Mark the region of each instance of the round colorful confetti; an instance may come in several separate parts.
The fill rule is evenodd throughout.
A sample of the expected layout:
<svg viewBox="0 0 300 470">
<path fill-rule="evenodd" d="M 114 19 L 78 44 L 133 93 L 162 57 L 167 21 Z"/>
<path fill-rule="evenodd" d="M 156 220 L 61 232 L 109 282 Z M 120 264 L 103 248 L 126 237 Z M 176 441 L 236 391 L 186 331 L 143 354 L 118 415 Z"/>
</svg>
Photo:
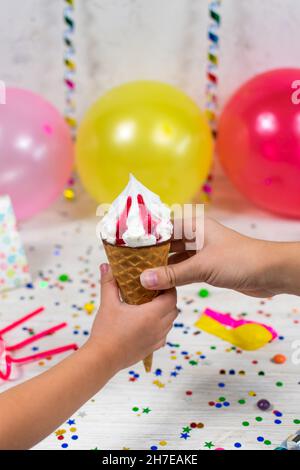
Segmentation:
<svg viewBox="0 0 300 470">
<path fill-rule="evenodd" d="M 95 309 L 95 305 L 92 303 L 86 303 L 84 306 L 84 310 L 88 313 L 86 314 L 91 314 L 94 310 Z"/>
<path fill-rule="evenodd" d="M 69 201 L 71 201 L 75 199 L 75 193 L 73 189 L 69 188 L 68 188 L 64 190 L 63 194 L 65 199 Z"/>
<path fill-rule="evenodd" d="M 263 411 L 267 411 L 270 407 L 271 405 L 269 401 L 265 399 L 262 399 L 257 402 L 257 406 L 259 409 Z"/>
<path fill-rule="evenodd" d="M 198 293 L 199 297 L 204 298 L 208 297 L 209 295 L 209 291 L 206 289 L 200 289 Z"/>
<path fill-rule="evenodd" d="M 286 362 L 286 356 L 282 354 L 277 354 L 272 358 L 272 362 L 278 364 L 282 364 Z"/>
</svg>

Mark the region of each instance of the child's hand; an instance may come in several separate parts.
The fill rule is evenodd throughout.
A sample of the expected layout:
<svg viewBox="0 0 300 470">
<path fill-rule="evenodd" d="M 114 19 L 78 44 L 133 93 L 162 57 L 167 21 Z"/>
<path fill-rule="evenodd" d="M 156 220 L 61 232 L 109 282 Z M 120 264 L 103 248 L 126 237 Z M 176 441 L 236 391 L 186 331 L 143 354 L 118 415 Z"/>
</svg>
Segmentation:
<svg viewBox="0 0 300 470">
<path fill-rule="evenodd" d="M 103 387 L 116 372 L 143 359 L 156 349 L 164 345 L 165 339 L 177 314 L 175 288 L 167 291 L 147 304 L 139 306 L 131 306 L 120 302 L 118 289 L 107 264 L 101 266 L 102 275 L 101 284 L 102 297 L 100 309 L 94 323 L 90 338 L 85 345 L 55 366 L 38 376 L 14 387 L 0 394 L 0 449 L 28 449 L 52 432 L 70 417 L 80 407 Z M 26 426 L 27 432 L 23 433 Z"/>
<path fill-rule="evenodd" d="M 101 305 L 94 323 L 89 343 L 95 347 L 101 349 L 106 348 L 109 361 L 114 361 L 116 370 L 128 367 L 142 360 L 155 350 L 164 346 L 166 340 L 166 336 L 171 329 L 173 322 L 177 316 L 176 300 L 176 292 L 174 288 L 167 291 L 150 302 L 139 306 L 129 305 L 121 302 L 117 285 L 112 275 L 111 270 L 108 264 L 103 264 L 101 267 Z"/>
<path fill-rule="evenodd" d="M 284 285 L 283 273 L 279 261 L 279 252 L 284 250 L 284 246 L 293 244 L 289 244 L 261 241 L 244 236 L 210 219 L 205 219 L 204 248 L 196 253 L 185 249 L 185 240 L 173 240 L 171 250 L 176 253 L 170 257 L 169 266 L 145 271 L 141 276 L 141 281 L 144 287 L 150 289 L 168 289 L 172 287 L 197 282 L 205 282 L 214 286 L 232 289 L 253 296 L 265 297 L 280 293 Z M 193 224 L 192 219 L 189 223 Z"/>
</svg>

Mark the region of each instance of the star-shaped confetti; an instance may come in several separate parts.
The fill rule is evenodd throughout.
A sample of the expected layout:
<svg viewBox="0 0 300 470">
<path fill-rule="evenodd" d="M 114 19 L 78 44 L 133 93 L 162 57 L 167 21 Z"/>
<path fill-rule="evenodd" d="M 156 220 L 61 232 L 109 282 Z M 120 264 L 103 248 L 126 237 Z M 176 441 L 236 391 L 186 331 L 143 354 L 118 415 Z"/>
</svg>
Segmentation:
<svg viewBox="0 0 300 470">
<path fill-rule="evenodd" d="M 187 433 L 181 433 L 180 439 L 181 438 L 185 440 L 186 440 L 191 436 Z"/>
<path fill-rule="evenodd" d="M 188 426 L 184 427 L 183 426 L 182 432 L 185 433 L 189 433 L 191 430 L 192 429 Z"/>
<path fill-rule="evenodd" d="M 211 441 L 209 442 L 205 442 L 204 447 L 210 449 L 215 446 L 214 445 Z"/>
<path fill-rule="evenodd" d="M 165 387 L 165 383 L 164 385 L 161 381 L 157 380 L 154 380 L 156 381 L 153 381 L 153 384 L 157 386 L 159 388 L 163 388 Z"/>
<path fill-rule="evenodd" d="M 143 413 L 148 414 L 151 412 L 151 409 L 147 407 L 145 408 L 143 408 Z"/>
<path fill-rule="evenodd" d="M 193 366 L 198 364 L 198 361 L 192 360 L 191 361 L 190 359 L 189 364 Z"/>
<path fill-rule="evenodd" d="M 69 419 L 67 422 L 68 425 L 74 425 L 75 423 L 75 419 Z"/>
</svg>

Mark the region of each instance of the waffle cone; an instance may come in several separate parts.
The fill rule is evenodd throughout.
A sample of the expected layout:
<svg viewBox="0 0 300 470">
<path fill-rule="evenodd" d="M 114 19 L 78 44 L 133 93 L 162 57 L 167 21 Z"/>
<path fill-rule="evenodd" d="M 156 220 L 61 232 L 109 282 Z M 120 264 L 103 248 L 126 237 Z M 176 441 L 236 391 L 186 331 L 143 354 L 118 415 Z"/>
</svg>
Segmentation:
<svg viewBox="0 0 300 470">
<path fill-rule="evenodd" d="M 122 298 L 127 303 L 133 305 L 140 305 L 149 302 L 159 294 L 159 291 L 148 290 L 143 287 L 140 282 L 140 274 L 147 269 L 167 265 L 170 243 L 169 241 L 156 245 L 144 247 L 132 247 L 113 245 L 103 241 L 104 247 L 114 276 L 118 284 Z M 152 354 L 143 360 L 146 372 L 150 372 L 152 365 Z"/>
</svg>

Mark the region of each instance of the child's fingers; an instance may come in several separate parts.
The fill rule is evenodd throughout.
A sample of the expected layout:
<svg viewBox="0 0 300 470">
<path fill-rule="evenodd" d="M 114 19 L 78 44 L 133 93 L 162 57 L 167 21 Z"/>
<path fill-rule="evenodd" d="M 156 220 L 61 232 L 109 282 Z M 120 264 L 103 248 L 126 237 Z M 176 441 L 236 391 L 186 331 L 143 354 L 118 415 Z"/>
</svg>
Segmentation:
<svg viewBox="0 0 300 470">
<path fill-rule="evenodd" d="M 153 351 L 156 351 L 160 349 L 165 346 L 166 342 L 166 338 L 165 337 L 162 339 L 157 343 L 155 345 L 153 348 Z"/>
<path fill-rule="evenodd" d="M 101 281 L 101 303 L 104 304 L 120 303 L 119 291 L 117 284 L 112 274 L 111 268 L 108 263 L 104 263 L 100 265 Z"/>
<path fill-rule="evenodd" d="M 161 314 L 165 315 L 166 314 L 173 310 L 176 306 L 177 298 L 177 293 L 175 287 L 164 292 L 154 299 L 151 303 L 151 308 L 153 308 L 161 317 Z"/>
<path fill-rule="evenodd" d="M 162 319 L 161 324 L 162 335 L 166 335 L 172 328 L 173 327 L 173 323 L 176 319 L 179 313 L 177 308 L 175 308 L 170 312 Z"/>
<path fill-rule="evenodd" d="M 169 289 L 173 287 L 187 284 L 192 283 L 198 281 L 199 273 L 199 269 L 197 266 L 197 262 L 194 257 L 188 259 L 177 264 L 174 264 L 144 271 L 141 275 L 141 284 L 146 288 L 151 290 L 160 289 Z"/>
</svg>

